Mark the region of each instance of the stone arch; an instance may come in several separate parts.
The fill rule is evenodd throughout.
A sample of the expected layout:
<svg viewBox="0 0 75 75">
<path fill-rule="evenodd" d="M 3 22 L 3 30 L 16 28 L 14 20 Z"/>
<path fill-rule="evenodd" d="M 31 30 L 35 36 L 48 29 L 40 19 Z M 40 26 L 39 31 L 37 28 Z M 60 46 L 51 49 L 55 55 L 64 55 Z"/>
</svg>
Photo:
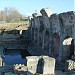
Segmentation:
<svg viewBox="0 0 75 75">
<path fill-rule="evenodd" d="M 58 33 L 54 33 L 53 36 L 53 41 L 52 45 L 53 43 L 52 50 L 52 56 L 55 56 L 53 57 L 58 58 L 59 54 L 59 50 L 60 42 L 60 37 Z"/>
<path fill-rule="evenodd" d="M 64 39 L 63 43 L 64 47 L 64 50 L 66 55 L 65 55 L 67 59 L 71 59 L 72 55 L 74 55 L 74 39 L 70 36 L 66 36 Z"/>
</svg>

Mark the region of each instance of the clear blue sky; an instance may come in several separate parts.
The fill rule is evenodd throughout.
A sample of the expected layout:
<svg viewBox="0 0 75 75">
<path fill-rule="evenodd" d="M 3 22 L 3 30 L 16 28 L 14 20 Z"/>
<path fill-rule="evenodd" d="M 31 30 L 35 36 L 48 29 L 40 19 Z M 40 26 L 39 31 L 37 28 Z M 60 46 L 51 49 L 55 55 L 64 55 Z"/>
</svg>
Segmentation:
<svg viewBox="0 0 75 75">
<path fill-rule="evenodd" d="M 0 0 L 0 10 L 6 7 L 13 7 L 20 11 L 22 14 L 28 14 L 26 15 L 31 14 L 35 12 L 35 10 L 40 11 L 40 9 L 47 7 L 51 8 L 51 10 L 55 13 L 59 13 L 69 11 L 73 11 L 74 9 L 74 0 Z"/>
</svg>

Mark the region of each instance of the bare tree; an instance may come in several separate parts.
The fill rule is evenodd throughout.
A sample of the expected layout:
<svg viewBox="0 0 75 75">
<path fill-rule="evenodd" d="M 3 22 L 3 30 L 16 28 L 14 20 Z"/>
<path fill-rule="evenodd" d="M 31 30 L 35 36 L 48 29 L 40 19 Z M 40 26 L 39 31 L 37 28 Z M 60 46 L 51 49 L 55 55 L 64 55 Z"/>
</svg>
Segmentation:
<svg viewBox="0 0 75 75">
<path fill-rule="evenodd" d="M 17 9 L 13 8 L 5 8 L 5 9 L 0 11 L 0 21 L 15 22 L 16 22 L 20 20 L 21 17 L 22 19 L 22 15 L 21 14 Z"/>
<path fill-rule="evenodd" d="M 4 19 L 5 15 L 4 13 L 1 9 L 0 14 L 0 21 L 4 21 L 5 17 Z"/>
</svg>

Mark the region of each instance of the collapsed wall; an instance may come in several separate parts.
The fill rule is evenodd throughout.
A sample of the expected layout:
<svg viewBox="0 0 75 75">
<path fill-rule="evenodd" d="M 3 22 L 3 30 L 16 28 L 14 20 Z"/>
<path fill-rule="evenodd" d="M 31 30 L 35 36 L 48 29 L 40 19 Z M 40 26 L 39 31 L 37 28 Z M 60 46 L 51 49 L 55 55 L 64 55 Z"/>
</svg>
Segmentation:
<svg viewBox="0 0 75 75">
<path fill-rule="evenodd" d="M 75 43 L 75 39 L 74 41 L 75 37 L 75 13 L 73 11 L 57 14 L 53 14 L 49 8 L 43 8 L 45 9 L 41 9 L 40 13 L 42 14 L 40 15 L 37 14 L 39 13 L 33 14 L 33 17 L 30 21 L 31 37 L 32 41 L 38 46 L 38 48 L 40 47 L 44 55 L 48 55 L 56 58 L 56 60 L 60 61 L 60 60 L 64 59 L 62 60 L 68 59 L 72 59 L 70 58 L 74 55 Z M 72 40 L 71 40 L 68 38 L 72 38 Z M 64 43 L 66 44 L 63 44 Z"/>
</svg>

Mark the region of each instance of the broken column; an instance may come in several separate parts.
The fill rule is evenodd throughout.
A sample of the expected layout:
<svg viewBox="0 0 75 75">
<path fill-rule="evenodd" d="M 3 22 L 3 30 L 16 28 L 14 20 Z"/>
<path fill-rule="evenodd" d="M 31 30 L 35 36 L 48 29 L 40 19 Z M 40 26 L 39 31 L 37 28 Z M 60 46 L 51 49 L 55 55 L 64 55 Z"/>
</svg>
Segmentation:
<svg viewBox="0 0 75 75">
<path fill-rule="evenodd" d="M 33 13 L 32 16 L 33 14 L 34 22 L 34 40 L 35 44 L 37 44 L 38 38 L 38 29 L 40 25 L 39 22 L 38 17 L 42 16 L 41 15 L 40 13 Z"/>
<path fill-rule="evenodd" d="M 43 31 L 43 43 L 42 43 L 42 48 L 44 51 L 45 54 L 50 55 L 51 54 L 51 50 L 50 50 L 51 48 L 49 49 L 49 46 L 48 45 L 50 44 L 50 40 L 49 39 L 51 38 L 49 37 L 50 35 L 48 34 L 48 37 L 47 37 L 47 35 L 46 35 L 46 31 L 50 32 L 50 22 L 49 22 L 49 18 L 53 13 L 49 8 L 43 8 L 43 9 L 42 8 L 40 12 L 41 12 L 43 19 L 43 24 L 44 24 L 44 31 Z M 47 40 L 46 38 L 48 38 Z M 52 35 L 51 35 L 52 36 Z M 48 47 L 47 47 L 48 46 Z M 46 50 L 46 51 L 45 51 Z"/>
</svg>

